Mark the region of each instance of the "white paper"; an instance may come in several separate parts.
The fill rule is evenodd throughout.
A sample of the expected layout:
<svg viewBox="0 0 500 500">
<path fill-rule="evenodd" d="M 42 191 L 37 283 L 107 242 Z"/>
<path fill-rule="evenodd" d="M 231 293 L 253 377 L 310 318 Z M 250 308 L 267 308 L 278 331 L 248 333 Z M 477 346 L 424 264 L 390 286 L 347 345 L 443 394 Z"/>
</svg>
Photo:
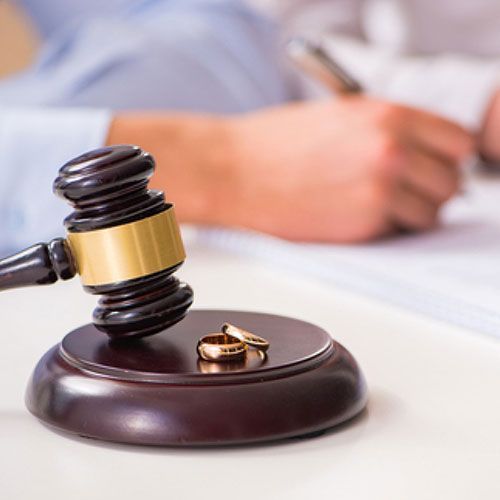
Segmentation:
<svg viewBox="0 0 500 500">
<path fill-rule="evenodd" d="M 444 210 L 441 227 L 429 233 L 396 237 L 367 245 L 349 246 L 297 244 L 250 232 L 200 229 L 196 235 L 205 243 L 228 250 L 260 257 L 275 265 L 308 274 L 346 288 L 382 299 L 457 325 L 500 337 L 500 176 L 489 179 L 477 178 L 470 182 L 465 193 L 450 203 Z"/>
</svg>

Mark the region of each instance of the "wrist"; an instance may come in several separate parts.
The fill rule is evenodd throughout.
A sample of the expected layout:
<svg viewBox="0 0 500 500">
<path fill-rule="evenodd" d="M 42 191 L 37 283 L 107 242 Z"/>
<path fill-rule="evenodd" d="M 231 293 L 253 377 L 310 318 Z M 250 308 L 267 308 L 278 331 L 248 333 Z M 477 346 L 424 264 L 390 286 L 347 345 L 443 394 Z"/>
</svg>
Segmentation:
<svg viewBox="0 0 500 500">
<path fill-rule="evenodd" d="M 156 161 L 156 170 L 150 184 L 155 189 L 165 191 L 169 201 L 175 203 L 177 216 L 181 222 L 192 223 L 217 224 L 223 215 L 230 190 L 232 164 L 230 152 L 228 128 L 225 119 L 208 116 L 123 113 L 116 116 L 111 125 L 108 137 L 108 144 L 119 143 L 130 143 L 139 145 L 154 156 Z"/>
</svg>

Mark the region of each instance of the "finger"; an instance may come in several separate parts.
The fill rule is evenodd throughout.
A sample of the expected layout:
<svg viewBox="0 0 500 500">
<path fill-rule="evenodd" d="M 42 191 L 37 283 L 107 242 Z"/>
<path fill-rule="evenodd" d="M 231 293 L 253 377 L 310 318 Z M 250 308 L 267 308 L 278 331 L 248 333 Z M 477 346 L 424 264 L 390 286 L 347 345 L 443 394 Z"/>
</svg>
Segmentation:
<svg viewBox="0 0 500 500">
<path fill-rule="evenodd" d="M 418 231 L 430 229 L 436 225 L 439 205 L 421 194 L 413 190 L 404 183 L 401 183 L 394 188 L 393 201 L 390 208 L 390 214 L 391 220 L 400 227 L 410 230 L 416 230 Z"/>
<path fill-rule="evenodd" d="M 474 147 L 474 140 L 472 134 L 457 124 L 454 123 L 433 114 L 418 111 L 414 111 L 406 117 L 408 125 L 406 138 L 412 143 L 437 155 L 449 159 L 457 164 L 463 162 L 472 154 Z"/>
<path fill-rule="evenodd" d="M 451 162 L 420 149 L 413 148 L 409 148 L 406 153 L 407 162 L 405 168 L 401 170 L 401 177 L 411 188 L 439 204 L 448 200 L 459 191 L 461 184 L 462 174 L 461 170 Z"/>
</svg>

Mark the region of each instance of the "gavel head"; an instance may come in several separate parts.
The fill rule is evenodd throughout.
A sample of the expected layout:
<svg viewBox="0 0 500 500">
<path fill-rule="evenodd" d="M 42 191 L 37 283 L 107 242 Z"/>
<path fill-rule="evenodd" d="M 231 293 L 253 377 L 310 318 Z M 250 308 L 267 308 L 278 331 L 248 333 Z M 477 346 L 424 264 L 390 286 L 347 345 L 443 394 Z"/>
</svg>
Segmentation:
<svg viewBox="0 0 500 500">
<path fill-rule="evenodd" d="M 153 174 L 155 163 L 151 156 L 135 146 L 113 146 L 89 152 L 65 164 L 54 183 L 54 191 L 70 203 L 74 210 L 65 220 L 69 250 L 86 292 L 102 296 L 94 313 L 94 325 L 113 338 L 141 337 L 157 333 L 181 320 L 192 303 L 193 295 L 192 289 L 172 275 L 182 264 L 186 257 L 172 205 L 165 202 L 163 192 L 148 190 L 148 180 Z"/>
</svg>

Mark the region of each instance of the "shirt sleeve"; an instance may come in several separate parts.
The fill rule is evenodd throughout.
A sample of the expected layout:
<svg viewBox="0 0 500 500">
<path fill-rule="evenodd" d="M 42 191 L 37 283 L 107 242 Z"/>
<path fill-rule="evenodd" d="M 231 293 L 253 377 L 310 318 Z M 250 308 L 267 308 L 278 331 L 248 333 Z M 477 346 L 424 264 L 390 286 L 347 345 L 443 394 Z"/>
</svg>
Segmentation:
<svg viewBox="0 0 500 500">
<path fill-rule="evenodd" d="M 70 208 L 64 200 L 57 199 L 52 191 L 52 184 L 62 164 L 85 151 L 104 145 L 111 117 L 109 111 L 97 109 L 31 109 L 0 106 L 0 254 L 4 255 L 41 241 L 47 241 L 53 237 L 64 236 L 63 218 L 70 213 Z"/>
<path fill-rule="evenodd" d="M 293 98 L 293 90 L 287 75 L 280 46 L 279 31 L 275 24 L 238 0 L 144 0 L 129 3 L 128 8 L 121 8 L 110 14 L 96 9 L 100 16 L 86 17 L 62 26 L 49 37 L 39 61 L 28 72 L 0 85 L 0 103 L 6 101 L 26 105 L 91 106 L 115 109 L 161 109 L 221 113 L 243 112 L 280 103 Z"/>
</svg>

